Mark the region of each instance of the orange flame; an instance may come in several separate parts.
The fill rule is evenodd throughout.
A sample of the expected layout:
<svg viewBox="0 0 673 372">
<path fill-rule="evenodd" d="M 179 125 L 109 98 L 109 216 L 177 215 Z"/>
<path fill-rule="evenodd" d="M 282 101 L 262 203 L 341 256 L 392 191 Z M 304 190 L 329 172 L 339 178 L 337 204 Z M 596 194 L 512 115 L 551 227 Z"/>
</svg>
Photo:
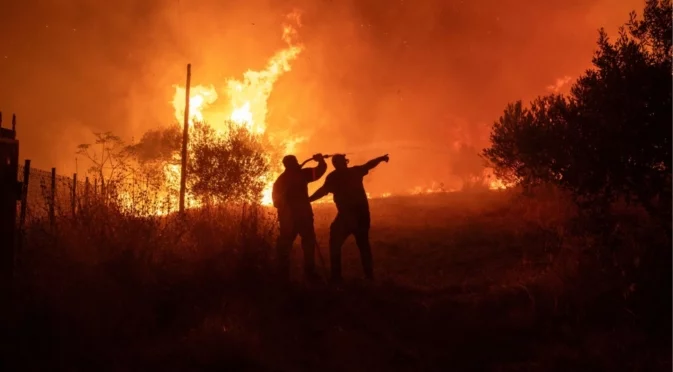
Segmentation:
<svg viewBox="0 0 673 372">
<path fill-rule="evenodd" d="M 288 46 L 275 53 L 269 60 L 265 68 L 260 71 L 249 70 L 244 73 L 242 80 L 228 79 L 223 90 L 228 98 L 228 102 L 217 101 L 219 97 L 213 85 L 206 86 L 198 85 L 190 88 L 190 112 L 189 123 L 190 127 L 196 121 L 204 121 L 214 128 L 217 134 L 221 136 L 227 136 L 226 121 L 230 121 L 256 135 L 266 135 L 267 102 L 275 83 L 282 74 L 291 71 L 291 64 L 303 50 L 303 45 L 297 42 L 297 28 L 301 26 L 299 13 L 293 12 L 287 16 L 290 23 L 283 25 L 282 39 Z M 184 119 L 185 88 L 181 86 L 175 86 L 175 93 L 172 102 L 176 119 L 180 124 Z M 269 206 L 272 202 L 271 197 L 272 183 L 277 176 L 277 172 L 271 172 L 261 177 L 265 185 L 261 203 Z M 179 183 L 179 166 L 167 164 L 163 169 L 169 186 L 175 188 Z M 288 152 L 294 151 L 296 144 L 303 141 L 303 138 L 285 138 L 272 144 L 276 146 L 282 147 Z M 194 206 L 198 205 L 191 196 L 187 196 L 187 202 Z"/>
</svg>

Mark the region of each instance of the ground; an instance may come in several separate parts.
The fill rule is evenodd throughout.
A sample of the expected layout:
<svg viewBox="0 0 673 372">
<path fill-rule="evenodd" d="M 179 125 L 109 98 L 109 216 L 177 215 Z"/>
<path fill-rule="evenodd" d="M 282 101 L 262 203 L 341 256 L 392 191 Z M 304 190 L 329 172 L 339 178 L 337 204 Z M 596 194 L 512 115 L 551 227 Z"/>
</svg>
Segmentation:
<svg viewBox="0 0 673 372">
<path fill-rule="evenodd" d="M 481 192 L 373 199 L 371 236 L 377 280 L 374 284 L 363 281 L 358 252 L 351 237 L 344 247 L 344 286 L 301 282 L 301 252 L 297 240 L 293 253 L 293 283 L 285 284 L 271 273 L 274 224 L 263 214 L 199 214 L 184 222 L 115 219 L 99 224 L 90 224 L 96 217 L 61 223 L 58 232 L 30 231 L 20 263 L 9 316 L 5 360 L 12 370 L 123 370 L 136 369 L 189 370 L 320 371 L 573 370 L 671 370 L 670 291 L 663 302 L 644 308 L 633 307 L 609 273 L 591 277 L 584 268 L 592 262 L 577 253 L 595 240 L 569 232 L 576 212 L 564 199 L 554 194 L 532 200 L 512 192 Z M 315 206 L 317 233 L 323 262 L 318 256 L 318 266 L 326 276 L 329 263 L 327 246 L 329 223 L 336 212 L 331 204 Z M 668 323 L 651 324 L 649 315 L 668 311 Z"/>
</svg>

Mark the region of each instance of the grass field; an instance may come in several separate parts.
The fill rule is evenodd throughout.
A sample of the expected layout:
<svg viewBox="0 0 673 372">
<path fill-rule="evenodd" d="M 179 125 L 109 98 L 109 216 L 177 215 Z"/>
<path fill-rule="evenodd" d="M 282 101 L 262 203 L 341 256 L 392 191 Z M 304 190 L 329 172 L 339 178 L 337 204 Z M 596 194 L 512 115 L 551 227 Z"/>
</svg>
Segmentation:
<svg viewBox="0 0 673 372">
<path fill-rule="evenodd" d="M 591 234 L 591 224 L 579 219 L 573 207 L 558 192 L 548 191 L 529 199 L 514 192 L 472 192 L 372 199 L 372 242 L 377 282 L 364 283 L 357 250 L 351 237 L 344 247 L 344 286 L 337 288 L 324 284 L 308 285 L 300 281 L 301 251 L 296 240 L 293 255 L 293 282 L 286 284 L 273 275 L 273 242 L 275 230 L 272 211 L 262 209 L 212 210 L 192 211 L 184 220 L 174 217 L 143 219 L 127 217 L 102 209 L 83 210 L 76 219 L 62 219 L 53 229 L 37 222 L 28 229 L 18 264 L 15 289 L 6 324 L 8 339 L 3 348 L 7 370 L 190 370 L 319 371 L 578 370 L 671 370 L 671 242 L 640 213 L 629 210 L 618 212 L 607 234 Z M 335 212 L 332 204 L 315 205 L 316 225 L 321 254 L 328 270 L 328 229 Z"/>
</svg>

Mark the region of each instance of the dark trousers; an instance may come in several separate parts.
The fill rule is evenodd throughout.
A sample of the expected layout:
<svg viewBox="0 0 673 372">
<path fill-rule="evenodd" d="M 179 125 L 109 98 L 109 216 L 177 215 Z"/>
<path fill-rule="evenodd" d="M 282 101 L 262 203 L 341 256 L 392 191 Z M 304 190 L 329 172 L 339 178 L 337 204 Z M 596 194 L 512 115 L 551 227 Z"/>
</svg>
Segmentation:
<svg viewBox="0 0 673 372">
<path fill-rule="evenodd" d="M 361 212 L 363 213 L 348 214 L 338 213 L 330 228 L 330 257 L 331 275 L 333 280 L 341 280 L 341 249 L 344 242 L 351 234 L 354 235 L 357 246 L 360 252 L 361 261 L 366 279 L 373 279 L 373 259 L 369 239 L 370 218 L 369 213 Z"/>
<path fill-rule="evenodd" d="M 285 278 L 289 278 L 290 270 L 290 254 L 293 243 L 298 234 L 301 238 L 301 244 L 304 255 L 304 273 L 308 276 L 315 276 L 315 267 L 314 252 L 316 244 L 316 239 L 312 217 L 305 217 L 301 218 L 279 218 L 280 232 L 277 241 L 277 254 L 280 274 Z"/>
</svg>

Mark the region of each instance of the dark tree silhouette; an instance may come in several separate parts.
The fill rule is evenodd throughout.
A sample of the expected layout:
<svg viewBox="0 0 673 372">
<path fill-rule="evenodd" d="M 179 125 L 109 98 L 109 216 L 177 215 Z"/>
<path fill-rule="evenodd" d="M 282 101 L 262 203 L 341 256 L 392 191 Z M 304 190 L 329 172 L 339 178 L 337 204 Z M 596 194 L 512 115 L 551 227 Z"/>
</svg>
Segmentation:
<svg viewBox="0 0 673 372">
<path fill-rule="evenodd" d="M 269 170 L 269 161 L 263 147 L 261 139 L 244 128 L 228 122 L 228 136 L 217 136 L 213 128 L 204 123 L 196 123 L 191 131 L 189 168 L 188 179 L 191 193 L 204 202 L 215 202 L 234 201 L 255 203 L 259 202 L 265 183 L 262 178 Z"/>
<path fill-rule="evenodd" d="M 146 186 L 159 191 L 164 185 L 167 180 L 163 170 L 166 163 L 179 164 L 179 153 L 182 141 L 182 133 L 181 128 L 176 125 L 166 127 L 154 129 L 145 132 L 139 141 L 129 146 L 129 150 L 133 155 L 136 165 L 133 170 L 137 179 L 142 181 Z"/>
<path fill-rule="evenodd" d="M 265 183 L 261 178 L 270 171 L 269 156 L 265 150 L 270 147 L 258 136 L 252 134 L 244 128 L 233 123 L 226 123 L 227 136 L 220 136 L 208 123 L 197 123 L 190 129 L 188 173 L 188 191 L 203 202 L 222 202 L 226 201 L 245 202 L 258 202 Z M 179 156 L 182 134 L 178 125 L 147 131 L 139 142 L 129 147 L 144 174 L 160 184 L 166 181 L 162 170 L 165 163 L 179 164 Z"/>
<path fill-rule="evenodd" d="M 111 191 L 111 187 L 116 187 L 122 182 L 127 175 L 132 154 L 124 141 L 119 137 L 110 132 L 103 133 L 94 133 L 95 139 L 94 144 L 80 144 L 77 148 L 76 154 L 82 155 L 92 163 L 87 172 L 96 177 L 100 181 L 102 193 L 106 195 Z"/>
<path fill-rule="evenodd" d="M 491 146 L 482 153 L 492 164 L 500 177 L 515 179 L 526 186 L 542 183 L 553 183 L 569 190 L 577 202 L 585 206 L 605 207 L 616 198 L 640 203 L 652 216 L 670 221 L 671 203 L 671 80 L 672 76 L 671 55 L 671 0 L 647 0 L 642 21 L 633 12 L 614 43 L 609 40 L 604 30 L 600 30 L 598 48 L 593 59 L 593 68 L 587 71 L 574 83 L 569 97 L 553 95 L 538 98 L 526 109 L 520 101 L 509 105 L 491 130 Z"/>
<path fill-rule="evenodd" d="M 174 154 L 180 150 L 182 141 L 182 132 L 180 127 L 173 125 L 168 127 L 149 130 L 143 134 L 140 141 L 130 146 L 137 161 L 142 164 L 144 163 L 158 161 L 167 161 L 172 159 Z"/>
</svg>

